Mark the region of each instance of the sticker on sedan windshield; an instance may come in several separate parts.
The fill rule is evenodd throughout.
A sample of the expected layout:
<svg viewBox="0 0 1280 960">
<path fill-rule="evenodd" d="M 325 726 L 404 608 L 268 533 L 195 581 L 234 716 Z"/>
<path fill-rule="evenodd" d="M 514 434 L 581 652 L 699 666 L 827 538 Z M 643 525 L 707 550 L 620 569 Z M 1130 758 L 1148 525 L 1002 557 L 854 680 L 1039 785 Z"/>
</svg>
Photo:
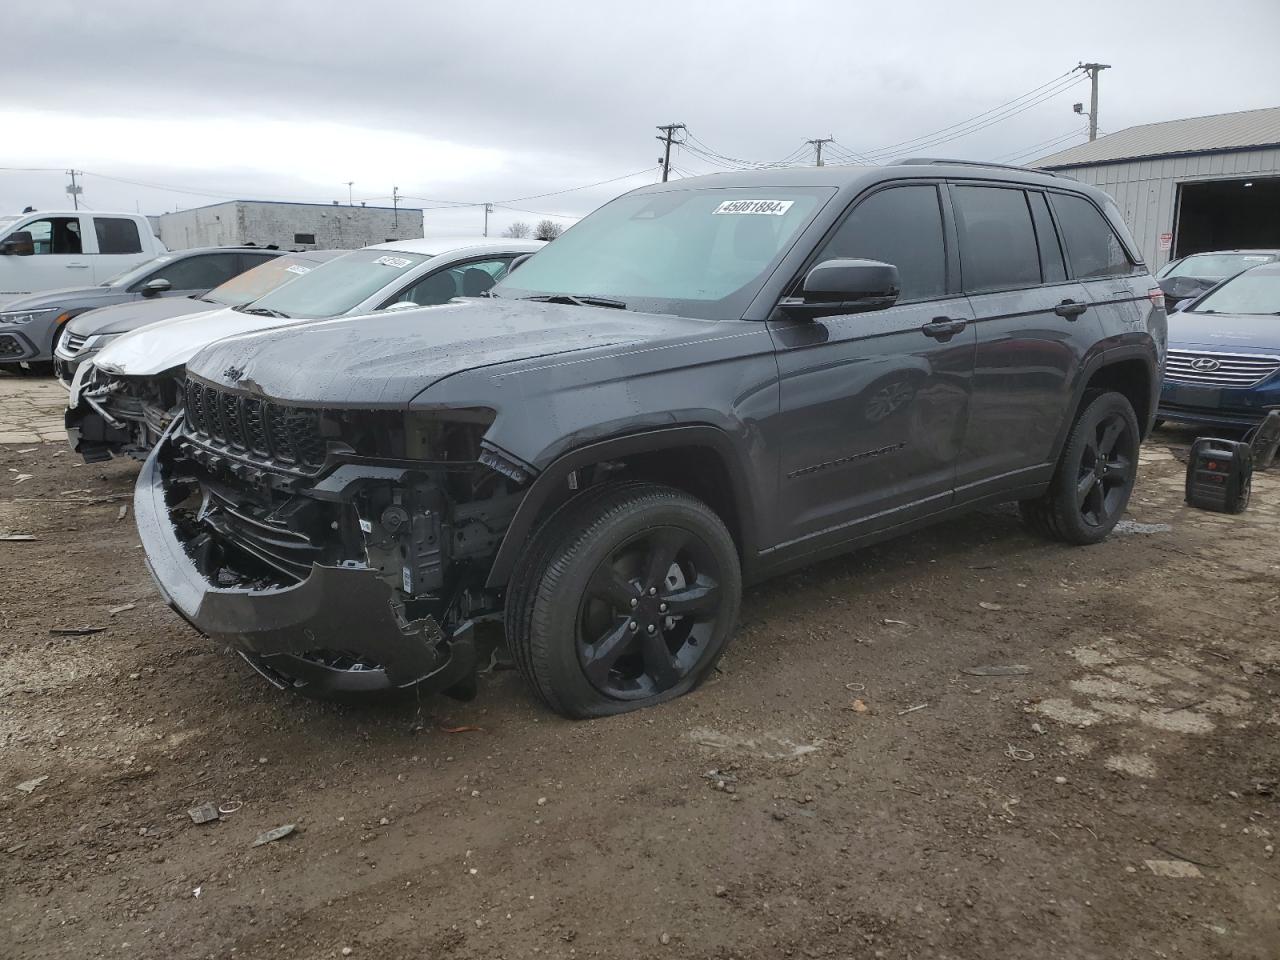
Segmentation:
<svg viewBox="0 0 1280 960">
<path fill-rule="evenodd" d="M 712 213 L 716 215 L 729 214 L 747 214 L 784 216 L 795 201 L 785 200 L 738 200 L 722 202 Z"/>
<path fill-rule="evenodd" d="M 373 261 L 378 264 L 385 265 L 395 268 L 402 269 L 408 266 L 413 262 L 409 259 L 390 256 L 382 256 Z"/>
<path fill-rule="evenodd" d="M 291 265 L 286 268 L 286 272 L 288 272 L 300 275 L 310 272 L 310 268 L 299 265 Z"/>
</svg>

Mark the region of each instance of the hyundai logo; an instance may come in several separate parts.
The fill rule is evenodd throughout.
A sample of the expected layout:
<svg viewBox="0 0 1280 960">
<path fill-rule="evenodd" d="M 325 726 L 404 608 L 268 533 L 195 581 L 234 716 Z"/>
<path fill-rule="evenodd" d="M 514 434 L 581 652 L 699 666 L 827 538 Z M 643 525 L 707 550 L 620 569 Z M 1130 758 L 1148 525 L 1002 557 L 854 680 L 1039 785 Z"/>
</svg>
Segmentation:
<svg viewBox="0 0 1280 960">
<path fill-rule="evenodd" d="M 1220 368 L 1220 362 L 1210 357 L 1199 357 L 1192 361 L 1190 365 L 1195 371 L 1208 372 L 1216 370 Z"/>
</svg>

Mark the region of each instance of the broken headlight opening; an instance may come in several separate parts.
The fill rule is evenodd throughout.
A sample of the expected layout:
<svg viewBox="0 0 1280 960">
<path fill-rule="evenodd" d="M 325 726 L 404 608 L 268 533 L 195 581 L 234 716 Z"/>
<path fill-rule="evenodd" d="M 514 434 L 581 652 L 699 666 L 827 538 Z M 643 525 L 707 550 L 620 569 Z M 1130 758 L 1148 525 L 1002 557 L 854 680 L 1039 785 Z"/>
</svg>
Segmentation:
<svg viewBox="0 0 1280 960">
<path fill-rule="evenodd" d="M 324 601 L 372 624 L 385 615 L 388 599 L 398 630 L 355 630 L 335 639 L 332 629 L 303 628 L 303 636 L 329 635 L 323 644 L 305 650 L 306 641 L 293 636 L 285 646 L 234 643 L 268 678 L 294 685 L 310 669 L 322 665 L 327 673 L 386 673 L 391 687 L 417 681 L 426 667 L 417 650 L 425 635 L 431 663 L 457 662 L 448 651 L 451 639 L 473 622 L 501 615 L 500 596 L 484 587 L 485 577 L 524 491 L 522 483 L 482 462 L 481 438 L 495 417 L 492 409 L 456 408 L 411 413 L 303 408 L 251 397 L 189 378 L 185 416 L 166 442 L 173 450 L 164 491 L 170 519 L 182 548 L 208 584 L 221 591 L 242 592 L 249 616 L 256 596 L 306 589 L 317 577 L 336 584 L 346 575 L 362 588 Z M 367 586 L 375 578 L 386 593 L 379 601 Z M 403 654 L 414 666 L 388 661 Z M 363 613 L 350 607 L 367 604 Z"/>
</svg>

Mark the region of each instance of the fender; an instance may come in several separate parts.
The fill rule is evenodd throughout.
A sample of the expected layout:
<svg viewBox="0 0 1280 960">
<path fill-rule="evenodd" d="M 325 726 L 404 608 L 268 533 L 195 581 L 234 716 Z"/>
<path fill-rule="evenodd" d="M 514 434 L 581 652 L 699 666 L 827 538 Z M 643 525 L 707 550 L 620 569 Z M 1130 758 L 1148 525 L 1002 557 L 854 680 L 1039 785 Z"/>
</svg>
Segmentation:
<svg viewBox="0 0 1280 960">
<path fill-rule="evenodd" d="M 1144 437 L 1149 433 L 1154 419 L 1162 380 L 1158 355 L 1153 342 L 1144 338 L 1138 342 L 1120 345 L 1095 353 L 1080 369 L 1074 389 L 1070 409 L 1071 415 L 1063 420 L 1054 442 L 1052 465 L 1057 463 L 1089 382 L 1098 371 L 1115 363 L 1128 360 L 1141 360 L 1147 367 L 1151 378 L 1149 411 L 1146 424 L 1139 424 Z"/>
<path fill-rule="evenodd" d="M 556 493 L 567 485 L 569 475 L 575 470 L 606 460 L 677 447 L 704 447 L 712 449 L 724 462 L 731 486 L 730 492 L 740 524 L 739 534 L 744 567 L 753 561 L 757 553 L 754 533 L 755 503 L 747 480 L 748 472 L 728 435 L 716 427 L 696 424 L 692 426 L 676 426 L 620 436 L 574 448 L 558 457 L 535 479 L 518 508 L 498 550 L 486 581 L 486 588 L 497 589 L 506 585 L 544 507 Z"/>
</svg>

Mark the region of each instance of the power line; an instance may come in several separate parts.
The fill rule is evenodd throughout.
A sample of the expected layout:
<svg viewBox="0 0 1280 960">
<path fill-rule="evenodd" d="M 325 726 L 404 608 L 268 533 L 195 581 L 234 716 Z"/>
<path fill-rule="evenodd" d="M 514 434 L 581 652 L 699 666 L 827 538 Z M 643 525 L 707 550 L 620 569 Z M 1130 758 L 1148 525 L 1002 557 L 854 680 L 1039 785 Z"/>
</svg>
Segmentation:
<svg viewBox="0 0 1280 960">
<path fill-rule="evenodd" d="M 1085 80 L 1082 76 L 1068 80 L 1037 95 L 1032 99 L 1007 107 L 980 120 L 962 125 L 952 125 L 949 132 L 902 142 L 893 146 L 864 151 L 865 156 L 882 162 L 887 158 L 915 152 L 959 139 L 988 128 L 1027 111 L 1056 97 Z"/>
<path fill-rule="evenodd" d="M 608 184 L 653 172 L 653 167 L 648 167 L 641 170 L 604 180 L 540 194 L 513 198 L 503 201 L 497 204 L 513 203 L 565 194 Z"/>
<path fill-rule="evenodd" d="M 1052 87 L 1071 77 L 1076 72 L 1074 68 L 1012 99 L 967 118 L 926 134 L 877 148 L 862 151 L 866 156 L 882 153 L 913 144 L 923 140 L 928 140 L 987 117 L 1008 107 L 1015 105 Z"/>
</svg>

